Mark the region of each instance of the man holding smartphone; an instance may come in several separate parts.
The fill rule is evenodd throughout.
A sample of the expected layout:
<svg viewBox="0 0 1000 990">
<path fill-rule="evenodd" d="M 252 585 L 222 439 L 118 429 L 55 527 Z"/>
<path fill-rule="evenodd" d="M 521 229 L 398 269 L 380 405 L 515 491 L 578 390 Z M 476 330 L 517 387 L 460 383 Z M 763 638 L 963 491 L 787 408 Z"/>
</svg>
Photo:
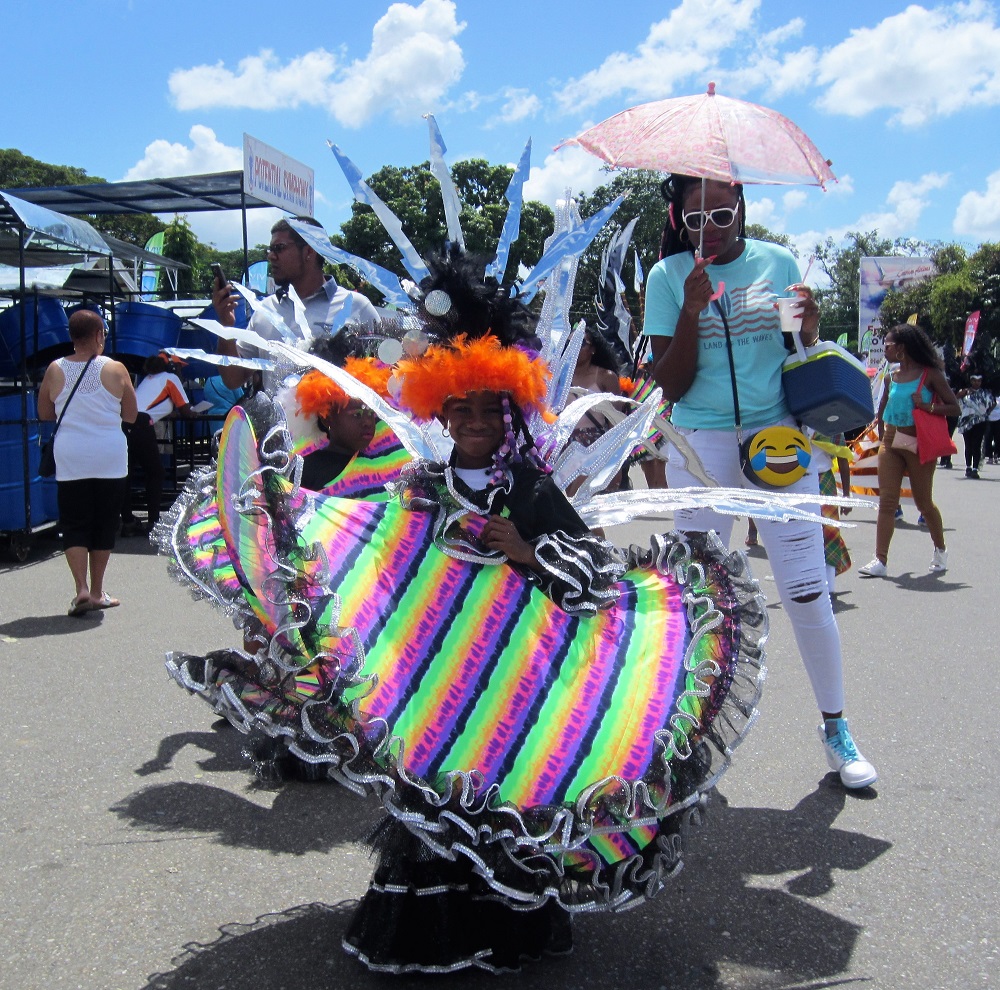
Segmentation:
<svg viewBox="0 0 1000 990">
<path fill-rule="evenodd" d="M 262 307 L 269 308 L 290 327 L 295 325 L 295 308 L 289 293 L 290 286 L 305 307 L 306 318 L 315 334 L 323 334 L 335 322 L 337 315 L 350 298 L 351 303 L 350 322 L 366 324 L 378 320 L 377 310 L 365 296 L 340 286 L 323 272 L 324 260 L 291 227 L 285 218 L 273 224 L 268 252 L 270 273 L 277 286 L 277 291 L 262 302 Z M 221 278 L 218 270 L 213 291 L 213 303 L 219 322 L 225 326 L 234 326 L 235 310 L 239 298 Z M 248 370 L 236 367 L 227 367 L 219 370 L 226 387 L 236 389 L 245 385 L 251 374 Z M 251 319 L 249 328 L 266 339 L 274 339 L 278 336 L 276 328 L 266 314 L 258 312 Z M 257 356 L 256 349 L 225 340 L 219 340 L 219 353 L 242 357 Z M 300 221 L 322 228 L 318 222 L 308 217 L 300 217 Z"/>
</svg>

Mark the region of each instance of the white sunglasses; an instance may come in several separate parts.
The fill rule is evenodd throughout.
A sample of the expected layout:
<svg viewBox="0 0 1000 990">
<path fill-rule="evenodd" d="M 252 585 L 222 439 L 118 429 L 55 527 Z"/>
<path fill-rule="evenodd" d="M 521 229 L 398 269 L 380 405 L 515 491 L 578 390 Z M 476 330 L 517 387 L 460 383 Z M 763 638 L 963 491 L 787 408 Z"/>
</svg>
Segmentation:
<svg viewBox="0 0 1000 990">
<path fill-rule="evenodd" d="M 683 223 L 689 230 L 700 231 L 708 221 L 712 222 L 717 229 L 724 229 L 730 227 L 736 219 L 738 212 L 736 208 L 724 207 L 705 211 L 693 211 L 682 214 Z"/>
</svg>

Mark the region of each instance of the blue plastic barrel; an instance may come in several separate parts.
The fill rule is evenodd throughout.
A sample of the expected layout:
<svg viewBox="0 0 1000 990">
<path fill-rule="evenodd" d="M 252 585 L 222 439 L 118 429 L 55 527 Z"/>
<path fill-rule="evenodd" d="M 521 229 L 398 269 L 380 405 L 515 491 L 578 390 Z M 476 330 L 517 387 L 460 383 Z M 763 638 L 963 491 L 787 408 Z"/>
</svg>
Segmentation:
<svg viewBox="0 0 1000 990">
<path fill-rule="evenodd" d="M 0 484 L 0 531 L 13 531 L 27 529 L 24 500 L 25 486 L 23 447 L 25 435 L 28 443 L 29 473 L 30 525 L 36 526 L 55 519 L 54 502 L 48 506 L 43 487 L 45 480 L 38 477 L 40 450 L 38 441 L 39 429 L 36 424 L 25 424 L 22 418 L 21 395 L 17 392 L 0 395 Z M 29 391 L 27 398 L 27 420 L 36 419 L 35 395 Z"/>
<path fill-rule="evenodd" d="M 234 314 L 235 326 L 239 328 L 246 328 L 249 323 L 250 315 L 249 308 L 245 300 L 242 296 L 238 299 Z M 217 320 L 218 317 L 213 305 L 209 305 L 199 316 L 205 319 Z"/>
<path fill-rule="evenodd" d="M 36 355 L 53 348 L 64 348 L 69 344 L 68 317 L 65 309 L 57 299 L 42 297 L 27 297 L 22 301 L 0 312 L 0 375 L 9 377 L 18 373 L 22 359 L 21 314 L 23 306 L 25 321 L 25 341 L 24 356 L 30 361 Z"/>
<path fill-rule="evenodd" d="M 114 355 L 132 355 L 144 358 L 157 354 L 164 348 L 177 346 L 182 319 L 169 310 L 142 302 L 124 302 L 116 305 Z"/>
</svg>

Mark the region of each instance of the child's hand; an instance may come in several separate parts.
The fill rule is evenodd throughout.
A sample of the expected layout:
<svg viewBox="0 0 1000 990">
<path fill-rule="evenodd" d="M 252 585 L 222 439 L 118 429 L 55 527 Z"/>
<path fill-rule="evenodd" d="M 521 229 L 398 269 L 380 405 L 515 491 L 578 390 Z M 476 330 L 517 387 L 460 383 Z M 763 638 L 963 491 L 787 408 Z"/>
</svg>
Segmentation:
<svg viewBox="0 0 1000 990">
<path fill-rule="evenodd" d="M 479 537 L 488 548 L 504 553 L 511 561 L 532 567 L 538 565 L 532 545 L 523 539 L 511 520 L 495 515 L 490 515 Z"/>
</svg>

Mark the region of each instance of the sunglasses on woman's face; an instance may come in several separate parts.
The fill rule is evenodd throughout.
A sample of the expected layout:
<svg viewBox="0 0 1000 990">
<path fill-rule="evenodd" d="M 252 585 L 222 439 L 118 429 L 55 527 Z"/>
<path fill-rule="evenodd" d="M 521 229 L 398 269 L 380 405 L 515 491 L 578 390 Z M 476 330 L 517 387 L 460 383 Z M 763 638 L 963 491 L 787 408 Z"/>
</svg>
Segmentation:
<svg viewBox="0 0 1000 990">
<path fill-rule="evenodd" d="M 737 216 L 737 208 L 723 207 L 705 211 L 693 211 L 682 214 L 683 223 L 690 230 L 699 232 L 710 220 L 717 229 L 725 229 L 732 225 Z"/>
</svg>

